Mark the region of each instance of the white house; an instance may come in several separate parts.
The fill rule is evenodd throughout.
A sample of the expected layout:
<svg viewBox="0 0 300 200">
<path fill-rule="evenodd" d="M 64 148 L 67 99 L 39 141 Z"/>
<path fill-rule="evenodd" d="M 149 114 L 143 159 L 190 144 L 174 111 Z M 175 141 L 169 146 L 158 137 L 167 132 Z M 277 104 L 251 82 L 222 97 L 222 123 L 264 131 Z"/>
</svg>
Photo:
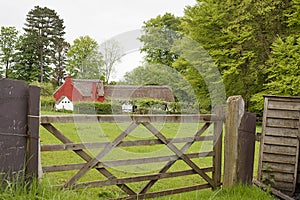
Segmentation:
<svg viewBox="0 0 300 200">
<path fill-rule="evenodd" d="M 55 110 L 69 110 L 73 111 L 73 104 L 69 99 L 68 97 L 64 96 L 63 95 L 55 105 Z"/>
</svg>

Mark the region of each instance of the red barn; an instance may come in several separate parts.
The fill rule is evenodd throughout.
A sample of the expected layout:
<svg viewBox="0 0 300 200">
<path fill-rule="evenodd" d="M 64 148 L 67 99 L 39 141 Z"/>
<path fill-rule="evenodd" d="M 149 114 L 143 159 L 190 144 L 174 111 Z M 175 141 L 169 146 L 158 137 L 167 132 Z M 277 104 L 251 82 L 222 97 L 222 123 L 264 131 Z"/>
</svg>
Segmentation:
<svg viewBox="0 0 300 200">
<path fill-rule="evenodd" d="M 69 77 L 67 77 L 64 84 L 59 88 L 55 91 L 53 95 L 56 101 L 57 101 L 63 96 L 65 96 L 69 98 L 72 102 L 81 101 L 94 101 L 103 102 L 104 100 L 104 92 L 103 83 L 101 80 L 85 79 L 72 79 Z"/>
</svg>

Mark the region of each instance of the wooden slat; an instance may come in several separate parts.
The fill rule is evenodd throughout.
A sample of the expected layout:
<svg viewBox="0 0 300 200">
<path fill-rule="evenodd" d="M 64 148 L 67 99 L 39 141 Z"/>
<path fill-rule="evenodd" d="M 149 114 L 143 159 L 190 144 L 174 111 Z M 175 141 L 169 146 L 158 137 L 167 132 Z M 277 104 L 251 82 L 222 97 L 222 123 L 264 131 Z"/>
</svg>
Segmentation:
<svg viewBox="0 0 300 200">
<path fill-rule="evenodd" d="M 82 143 L 52 144 L 45 144 L 41 145 L 41 151 L 56 151 L 73 150 L 88 149 L 103 148 L 111 142 L 93 142 L 91 143 Z M 118 147 L 123 147 L 140 146 L 151 145 L 162 144 L 161 140 L 156 139 L 153 139 L 149 140 L 145 140 L 127 141 L 123 141 L 119 143 Z M 168 138 L 167 140 L 171 143 L 181 143 L 194 141 L 211 141 L 213 140 L 213 136 L 204 136 L 194 139 L 194 137 L 178 138 Z"/>
<path fill-rule="evenodd" d="M 262 161 L 264 162 L 281 163 L 285 163 L 294 165 L 296 163 L 295 156 L 291 156 L 283 155 L 272 154 L 264 153 L 263 156 Z"/>
<path fill-rule="evenodd" d="M 186 187 L 179 188 L 167 190 L 157 192 L 147 193 L 143 194 L 145 193 L 135 195 L 131 195 L 127 197 L 124 197 L 116 198 L 113 200 L 132 200 L 141 199 L 154 198 L 162 196 L 171 195 L 177 194 L 185 192 L 190 192 L 192 191 L 204 189 L 210 188 L 212 187 L 208 184 L 202 184 L 198 185 Z"/>
<path fill-rule="evenodd" d="M 295 169 L 294 165 L 290 164 L 282 163 L 273 163 L 267 162 L 269 163 L 263 163 L 263 166 L 267 166 L 267 170 L 269 170 L 275 172 L 282 172 L 289 173 L 293 174 Z"/>
<path fill-rule="evenodd" d="M 154 163 L 161 162 L 174 161 L 178 160 L 178 156 L 175 155 L 171 156 L 162 156 L 147 158 L 140 158 L 132 159 L 120 160 L 102 161 L 93 167 L 96 168 L 111 167 L 122 166 L 135 165 L 139 164 Z M 43 169 L 44 172 L 54 172 L 63 171 L 78 170 L 82 168 L 85 164 L 86 163 L 83 163 L 79 164 L 68 164 L 60 165 L 44 166 Z M 196 153 L 186 154 L 188 158 L 192 159 L 195 158 L 211 157 L 215 154 L 212 150 L 211 152 L 206 152 Z"/>
<path fill-rule="evenodd" d="M 300 103 L 299 103 L 300 101 L 296 102 L 298 101 L 274 101 L 273 99 L 269 99 L 268 109 L 272 109 L 285 110 L 292 110 L 299 111 L 300 109 Z"/>
<path fill-rule="evenodd" d="M 267 113 L 267 117 L 270 118 L 287 119 L 299 119 L 299 111 L 293 110 L 295 111 L 289 110 L 273 110 L 269 109 Z"/>
<path fill-rule="evenodd" d="M 272 95 L 265 95 L 263 96 L 272 100 L 272 101 L 289 102 L 300 102 L 300 97 L 298 96 L 288 96 Z"/>
<path fill-rule="evenodd" d="M 299 124 L 299 120 L 286 119 L 282 119 L 268 118 L 266 124 L 267 127 L 272 127 L 287 128 L 291 128 L 298 129 Z"/>
<path fill-rule="evenodd" d="M 191 123 L 197 123 L 215 121 L 221 121 L 225 120 L 223 116 L 219 116 L 212 114 L 198 114 L 190 115 L 192 114 L 182 115 L 164 115 L 158 114 L 160 115 L 45 115 L 41 116 L 41 123 L 68 123 L 103 122 L 133 122 L 131 121 L 140 122 L 167 122 L 186 123 L 190 122 Z"/>
<path fill-rule="evenodd" d="M 279 181 L 280 182 L 285 182 L 292 183 L 292 185 L 294 181 L 294 177 L 293 174 L 286 173 L 274 172 L 267 172 L 268 176 L 271 176 L 274 180 L 275 182 Z"/>
<path fill-rule="evenodd" d="M 264 144 L 280 145 L 285 146 L 292 146 L 296 147 L 298 143 L 298 139 L 294 138 L 278 137 L 269 136 L 265 136 L 264 139 Z"/>
<path fill-rule="evenodd" d="M 294 187 L 293 183 L 287 182 L 283 182 L 277 181 L 273 183 L 272 186 L 277 189 L 291 192 L 293 191 L 293 187 Z"/>
<path fill-rule="evenodd" d="M 297 129 L 281 128 L 266 127 L 265 131 L 265 135 L 274 136 L 291 137 L 292 137 L 296 138 L 298 133 L 298 130 Z"/>
<path fill-rule="evenodd" d="M 171 172 L 165 173 L 151 174 L 147 175 L 143 175 L 132 177 L 121 178 L 112 180 L 103 180 L 90 182 L 80 183 L 79 183 L 73 186 L 76 188 L 85 188 L 98 187 L 109 186 L 119 184 L 126 184 L 131 183 L 144 181 L 151 180 L 162 179 L 178 177 L 182 176 L 193 175 L 197 173 L 193 170 L 185 170 L 183 171 Z M 212 172 L 213 168 L 212 167 L 210 168 L 203 168 L 201 169 L 205 172 Z"/>
<path fill-rule="evenodd" d="M 297 152 L 297 150 L 296 146 L 294 147 L 282 146 L 271 144 L 265 144 L 263 152 L 264 151 L 266 153 L 280 154 L 287 155 L 296 156 Z"/>
</svg>

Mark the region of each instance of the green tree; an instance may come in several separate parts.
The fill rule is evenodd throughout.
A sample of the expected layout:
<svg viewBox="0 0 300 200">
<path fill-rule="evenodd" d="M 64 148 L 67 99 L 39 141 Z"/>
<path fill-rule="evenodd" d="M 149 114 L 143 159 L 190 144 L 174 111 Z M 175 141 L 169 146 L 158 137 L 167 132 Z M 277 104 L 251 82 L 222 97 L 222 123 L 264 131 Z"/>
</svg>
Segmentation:
<svg viewBox="0 0 300 200">
<path fill-rule="evenodd" d="M 299 89 L 300 81 L 300 37 L 289 36 L 286 40 L 279 38 L 276 40 L 272 46 L 272 50 L 270 58 L 268 62 L 269 63 L 269 67 L 267 71 L 268 75 L 267 83 L 265 85 L 266 93 L 279 95 L 296 96 L 300 96 L 300 87 Z"/>
<path fill-rule="evenodd" d="M 5 78 L 12 78 L 12 67 L 14 62 L 14 58 L 16 49 L 16 45 L 18 41 L 18 32 L 15 27 L 1 27 L 0 38 L 0 62 L 3 67 L 4 75 Z M 1 78 L 1 74 L 0 72 L 0 76 Z"/>
<path fill-rule="evenodd" d="M 166 65 L 171 66 L 174 61 L 178 58 L 178 55 L 171 50 L 172 45 L 173 45 L 175 40 L 181 37 L 181 35 L 179 32 L 180 18 L 176 17 L 172 13 L 167 13 L 163 15 L 164 16 L 159 15 L 155 18 L 153 18 L 144 23 L 143 30 L 143 34 L 140 38 L 140 41 L 143 42 L 143 46 L 140 51 L 146 53 L 145 60 L 150 63 L 157 63 Z"/>
<path fill-rule="evenodd" d="M 185 16 L 183 17 L 181 26 L 184 33 L 201 44 L 209 53 L 212 57 L 217 65 L 222 75 L 226 90 L 227 96 L 239 94 L 243 96 L 246 104 L 246 108 L 251 107 L 249 104 L 251 97 L 255 94 L 263 90 L 263 85 L 266 79 L 265 71 L 267 62 L 270 54 L 270 47 L 278 35 L 285 35 L 287 31 L 287 27 L 285 21 L 285 12 L 288 7 L 288 2 L 276 0 L 274 1 L 262 1 L 254 0 L 250 1 L 242 0 L 230 0 L 224 1 L 206 0 L 191 7 L 187 7 L 185 11 Z"/>
<path fill-rule="evenodd" d="M 28 37 L 28 41 L 27 45 L 32 45 L 39 50 L 31 53 L 37 53 L 37 56 L 32 56 L 31 60 L 32 59 L 36 59 L 38 56 L 39 69 L 40 67 L 39 81 L 42 82 L 45 80 L 49 80 L 50 78 L 52 60 L 55 56 L 52 55 L 56 53 L 54 48 L 57 44 L 57 42 L 61 42 L 65 33 L 64 30 L 65 29 L 64 22 L 57 14 L 55 10 L 50 9 L 46 7 L 43 8 L 35 5 L 34 9 L 29 11 L 26 17 L 26 21 L 24 29 L 25 33 L 25 37 Z M 31 62 L 36 62 L 35 60 Z"/>
<path fill-rule="evenodd" d="M 94 78 L 98 79 L 102 78 L 103 74 L 102 65 L 103 67 L 103 62 L 101 53 L 98 50 L 99 46 L 97 42 L 93 39 L 88 36 L 80 36 L 80 37 L 74 40 L 67 54 L 67 67 L 68 75 L 72 77 L 80 78 L 84 79 L 85 78 Z"/>
<path fill-rule="evenodd" d="M 55 65 L 55 69 L 54 67 L 52 75 L 53 77 L 53 82 L 55 86 L 58 86 L 62 84 L 63 80 L 63 79 L 66 75 L 66 71 L 65 69 L 66 65 L 67 53 L 70 47 L 70 44 L 62 39 L 58 39 L 57 43 L 56 41 L 55 44 L 54 48 L 55 50 L 55 54 L 53 54 L 53 64 Z"/>
<path fill-rule="evenodd" d="M 25 34 L 20 36 L 20 39 L 16 47 L 17 50 L 16 55 L 16 63 L 13 68 L 14 69 L 13 78 L 20 80 L 22 80 L 28 82 L 39 81 L 40 74 L 39 61 L 38 52 L 38 48 L 34 48 L 38 45 L 38 41 L 34 39 L 36 38 L 34 36 L 30 36 Z"/>
</svg>

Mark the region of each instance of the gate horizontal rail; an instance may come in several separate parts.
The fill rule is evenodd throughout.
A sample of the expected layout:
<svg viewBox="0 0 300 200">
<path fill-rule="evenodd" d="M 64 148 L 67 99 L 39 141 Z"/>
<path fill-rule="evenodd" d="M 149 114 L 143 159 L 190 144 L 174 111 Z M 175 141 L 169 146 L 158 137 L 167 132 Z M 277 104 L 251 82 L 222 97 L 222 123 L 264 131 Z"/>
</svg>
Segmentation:
<svg viewBox="0 0 300 200">
<path fill-rule="evenodd" d="M 88 187 L 98 187 L 116 185 L 128 195 L 118 199 L 151 198 L 166 195 L 173 194 L 207 188 L 215 188 L 221 185 L 222 124 L 224 120 L 223 113 L 219 111 L 217 114 L 197 115 L 65 115 L 55 116 L 53 115 L 41 116 L 41 125 L 64 144 L 41 144 L 41 151 L 46 152 L 53 151 L 73 151 L 87 163 L 64 164 L 47 166 L 41 167 L 45 173 L 75 170 L 78 172 L 66 182 L 63 187 L 79 188 Z M 75 143 L 64 135 L 54 124 L 73 123 L 95 123 L 104 122 L 108 123 L 131 122 L 128 128 L 124 131 L 112 141 L 108 142 L 95 142 Z M 153 146 L 155 145 L 165 145 L 173 155 L 158 155 L 151 157 L 126 158 L 115 160 L 103 160 L 103 157 L 109 154 L 113 149 L 122 147 L 145 146 Z M 176 138 L 167 138 L 150 123 L 203 123 L 203 126 L 192 136 Z M 191 175 L 196 175 L 208 183 L 154 192 L 147 192 L 158 180 L 163 179 Z M 117 177 L 109 171 L 109 167 L 118 166 L 127 166 L 152 163 L 157 162 L 164 162 L 163 166 L 158 172 L 128 177 Z M 155 139 L 128 141 L 123 141 L 139 124 L 145 128 L 156 137 Z M 213 146 L 212 151 L 192 153 L 184 153 L 196 142 L 202 142 L 209 141 L 213 142 Z M 107 178 L 107 180 L 99 180 L 87 182 L 78 182 L 90 169 L 95 169 Z M 212 167 L 201 168 L 191 159 L 212 157 Z M 188 165 L 191 169 L 187 170 L 168 171 L 179 159 Z M 149 181 L 140 191 L 135 191 L 126 184 L 142 181 Z M 97 155 L 92 156 L 85 151 L 89 149 L 102 149 Z M 213 126 L 213 135 L 203 135 L 212 124 Z M 183 143 L 183 146 L 179 148 L 174 144 Z M 207 174 L 211 172 L 211 176 Z"/>
</svg>

